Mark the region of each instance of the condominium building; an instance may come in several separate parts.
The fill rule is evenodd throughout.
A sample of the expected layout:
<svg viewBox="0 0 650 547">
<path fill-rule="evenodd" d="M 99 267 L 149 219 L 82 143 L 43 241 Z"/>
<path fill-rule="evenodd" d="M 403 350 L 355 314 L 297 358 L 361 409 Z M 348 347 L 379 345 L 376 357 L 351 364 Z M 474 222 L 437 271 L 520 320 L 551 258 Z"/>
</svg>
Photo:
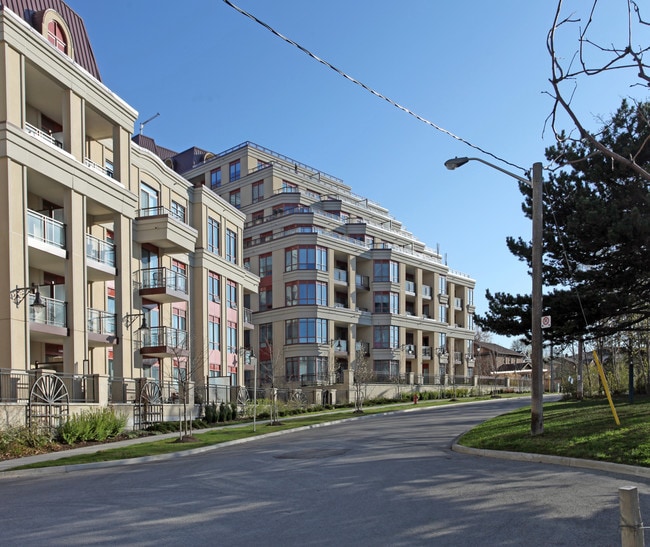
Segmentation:
<svg viewBox="0 0 650 547">
<path fill-rule="evenodd" d="M 201 386 L 214 383 L 241 386 L 244 381 L 243 347 L 253 327 L 250 313 L 242 304 L 258 292 L 259 278 L 245 269 L 243 247 L 245 214 L 207 187 L 193 185 L 167 166 L 161 156 L 131 141 L 137 112 L 103 84 L 82 19 L 61 0 L 1 0 L 0 5 L 0 229 L 4 236 L 0 238 L 0 343 L 0 403 L 32 403 L 38 377 L 47 372 L 54 384 L 39 397 L 56 397 L 56 379 L 70 402 L 83 404 L 137 403 L 144 386 L 153 386 L 152 402 L 171 401 L 181 380 Z"/>
<path fill-rule="evenodd" d="M 339 398 L 349 396 L 354 374 L 362 365 L 372 370 L 372 383 L 390 382 L 426 386 L 471 380 L 473 372 L 474 305 L 473 301 L 474 279 L 449 268 L 439 253 L 422 243 L 381 205 L 355 193 L 342 180 L 286 156 L 247 141 L 217 154 L 194 148 L 166 157 L 164 162 L 192 183 L 194 189 L 207 188 L 247 215 L 244 233 L 244 265 L 260 277 L 259 293 L 246 303 L 253 311 L 256 328 L 247 342 L 258 357 L 259 386 L 328 386 L 339 391 Z"/>
</svg>

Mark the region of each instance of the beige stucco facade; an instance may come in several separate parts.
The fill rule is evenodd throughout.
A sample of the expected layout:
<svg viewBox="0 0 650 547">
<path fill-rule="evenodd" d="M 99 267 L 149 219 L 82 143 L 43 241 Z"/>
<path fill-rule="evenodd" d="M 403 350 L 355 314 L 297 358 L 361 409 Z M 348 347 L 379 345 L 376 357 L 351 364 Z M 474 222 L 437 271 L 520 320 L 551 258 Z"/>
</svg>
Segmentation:
<svg viewBox="0 0 650 547">
<path fill-rule="evenodd" d="M 254 327 L 244 307 L 211 309 L 211 316 L 219 331 L 208 341 L 208 272 L 214 272 L 225 294 L 227 283 L 233 286 L 242 304 L 246 294 L 257 292 L 258 278 L 243 268 L 243 234 L 245 215 L 214 194 L 196 188 L 164 164 L 159 157 L 131 142 L 137 112 L 73 60 L 80 50 L 67 35 L 67 53 L 56 48 L 43 34 L 5 6 L 0 12 L 0 233 L 0 324 L 0 369 L 5 377 L 42 368 L 64 375 L 101 377 L 102 389 L 94 390 L 91 403 L 102 404 L 133 401 L 134 390 L 123 387 L 144 376 L 172 386 L 180 373 L 191 371 L 193 384 L 206 385 L 210 376 L 226 376 L 233 387 L 244 385 L 243 365 L 235 358 L 244 344 L 245 333 Z M 207 217 L 219 223 L 222 240 L 212 253 L 206 250 Z M 236 259 L 224 257 L 226 227 L 236 234 Z M 49 11 L 45 20 L 62 20 L 62 15 Z"/>
</svg>

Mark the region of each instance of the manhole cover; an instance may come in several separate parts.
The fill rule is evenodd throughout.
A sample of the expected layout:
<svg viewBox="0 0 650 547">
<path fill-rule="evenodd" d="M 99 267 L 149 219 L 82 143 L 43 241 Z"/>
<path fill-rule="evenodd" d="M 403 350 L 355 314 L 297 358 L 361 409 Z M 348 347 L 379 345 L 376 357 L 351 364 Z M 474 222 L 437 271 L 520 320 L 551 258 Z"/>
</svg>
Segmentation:
<svg viewBox="0 0 650 547">
<path fill-rule="evenodd" d="M 318 449 L 308 449 L 282 454 L 274 457 L 278 459 L 319 459 L 342 455 L 348 452 L 348 449 Z"/>
</svg>

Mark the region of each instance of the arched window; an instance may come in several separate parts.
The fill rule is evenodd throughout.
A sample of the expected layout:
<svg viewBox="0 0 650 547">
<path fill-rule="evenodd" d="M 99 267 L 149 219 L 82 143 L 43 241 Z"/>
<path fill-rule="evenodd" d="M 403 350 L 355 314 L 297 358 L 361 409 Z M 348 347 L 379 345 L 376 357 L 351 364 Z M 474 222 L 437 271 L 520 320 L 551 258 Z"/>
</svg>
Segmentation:
<svg viewBox="0 0 650 547">
<path fill-rule="evenodd" d="M 55 20 L 51 20 L 48 24 L 48 31 L 47 35 L 49 42 L 62 52 L 67 55 L 68 53 L 68 42 L 66 33 L 64 29 L 60 23 Z"/>
</svg>

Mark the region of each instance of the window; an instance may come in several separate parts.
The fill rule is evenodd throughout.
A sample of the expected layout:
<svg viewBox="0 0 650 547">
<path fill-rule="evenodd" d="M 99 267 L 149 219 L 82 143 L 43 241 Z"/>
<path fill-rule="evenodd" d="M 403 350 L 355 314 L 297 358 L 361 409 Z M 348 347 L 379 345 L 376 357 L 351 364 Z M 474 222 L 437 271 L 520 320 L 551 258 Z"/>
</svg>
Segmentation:
<svg viewBox="0 0 650 547">
<path fill-rule="evenodd" d="M 142 216 L 152 216 L 158 214 L 158 191 L 145 183 L 141 181 L 140 186 L 140 207 L 142 212 Z"/>
<path fill-rule="evenodd" d="M 327 271 L 327 249 L 319 246 L 299 246 L 290 248 L 285 251 L 285 271 L 289 271 L 310 269 L 314 269 L 322 271 Z"/>
<path fill-rule="evenodd" d="M 311 343 L 328 344 L 327 331 L 328 323 L 327 319 L 305 318 L 289 320 L 285 322 L 286 331 L 285 329 L 286 345 L 296 344 Z"/>
<path fill-rule="evenodd" d="M 208 221 L 208 251 L 213 252 L 211 253 L 219 254 L 219 245 L 220 231 L 219 222 L 209 216 Z"/>
<path fill-rule="evenodd" d="M 399 283 L 399 265 L 397 262 L 386 260 L 375 260 L 373 264 L 373 278 L 375 282 L 386 282 Z"/>
<path fill-rule="evenodd" d="M 238 340 L 237 333 L 237 324 L 229 321 L 227 325 L 227 338 L 228 336 L 227 345 L 227 349 L 228 353 L 237 353 Z"/>
<path fill-rule="evenodd" d="M 282 192 L 285 193 L 294 193 L 299 191 L 298 186 L 283 179 L 282 184 Z"/>
<path fill-rule="evenodd" d="M 259 288 L 259 310 L 261 311 L 265 310 L 272 309 L 272 290 L 269 286 L 269 288 Z"/>
<path fill-rule="evenodd" d="M 171 270 L 167 277 L 167 286 L 181 292 L 186 293 L 188 292 L 187 281 L 187 265 L 173 258 Z"/>
<path fill-rule="evenodd" d="M 374 292 L 374 313 L 388 313 L 399 314 L 399 294 L 394 292 Z"/>
<path fill-rule="evenodd" d="M 254 225 L 256 225 L 262 223 L 264 218 L 264 211 L 263 210 L 259 211 L 253 212 L 251 217 Z"/>
<path fill-rule="evenodd" d="M 446 349 L 447 345 L 447 338 L 446 333 L 439 333 L 438 341 L 439 343 L 439 348 Z"/>
<path fill-rule="evenodd" d="M 382 381 L 391 380 L 398 376 L 399 366 L 399 361 L 395 360 L 375 360 L 373 363 L 373 370 L 378 381 Z"/>
<path fill-rule="evenodd" d="M 241 167 L 240 160 L 237 160 L 229 163 L 229 178 L 230 182 L 238 180 L 241 176 Z"/>
<path fill-rule="evenodd" d="M 219 275 L 215 273 L 210 271 L 208 274 L 208 290 L 209 300 L 213 302 L 220 302 L 220 280 Z"/>
<path fill-rule="evenodd" d="M 226 260 L 232 263 L 237 263 L 237 233 L 227 228 L 226 233 Z"/>
<path fill-rule="evenodd" d="M 474 289 L 470 288 L 468 288 L 467 291 L 467 304 L 471 306 L 475 305 L 474 304 Z"/>
<path fill-rule="evenodd" d="M 212 189 L 220 187 L 221 185 L 222 178 L 221 177 L 221 168 L 217 168 L 210 171 L 210 186 Z"/>
<path fill-rule="evenodd" d="M 106 161 L 105 159 L 105 167 L 104 165 L 106 175 L 112 178 L 114 177 L 114 166 L 112 161 L 107 159 Z"/>
<path fill-rule="evenodd" d="M 187 330 L 186 311 L 185 309 L 173 307 L 172 310 L 172 327 L 179 331 L 185 332 Z M 178 340 L 180 346 L 180 343 L 184 343 L 184 340 Z"/>
<path fill-rule="evenodd" d="M 227 299 L 227 303 L 228 307 L 233 309 L 237 309 L 237 285 L 235 282 L 228 280 L 226 285 L 227 293 L 226 297 Z"/>
<path fill-rule="evenodd" d="M 439 279 L 439 294 L 442 295 L 446 295 L 447 293 L 447 278 L 444 276 L 440 276 Z"/>
<path fill-rule="evenodd" d="M 305 305 L 318 305 L 327 306 L 327 298 L 328 286 L 326 282 L 310 281 L 299 281 L 285 284 L 286 302 L 286 306 Z"/>
<path fill-rule="evenodd" d="M 241 208 L 241 192 L 238 188 L 238 190 L 231 191 L 229 195 L 229 200 L 230 204 L 237 208 Z"/>
<path fill-rule="evenodd" d="M 447 322 L 447 306 L 443 305 L 439 305 L 439 316 L 438 320 L 445 323 Z"/>
<path fill-rule="evenodd" d="M 272 253 L 267 253 L 269 254 L 260 255 L 259 260 L 259 276 L 264 277 L 272 275 Z"/>
<path fill-rule="evenodd" d="M 473 330 L 474 330 L 474 315 L 472 314 L 468 314 L 467 317 L 467 328 Z"/>
<path fill-rule="evenodd" d="M 258 329 L 259 333 L 259 345 L 261 348 L 264 347 L 272 346 L 273 338 L 273 334 L 272 323 L 267 323 L 259 325 Z"/>
<path fill-rule="evenodd" d="M 252 203 L 256 203 L 264 199 L 264 181 L 259 181 L 252 184 Z"/>
<path fill-rule="evenodd" d="M 172 201 L 171 204 L 170 216 L 184 223 L 186 222 L 186 211 L 185 206 L 181 205 L 182 204 L 175 202 L 177 201 Z"/>
<path fill-rule="evenodd" d="M 212 315 L 209 316 L 208 328 L 209 348 L 211 350 L 220 350 L 220 321 L 219 317 Z"/>
<path fill-rule="evenodd" d="M 66 54 L 68 53 L 68 40 L 64 29 L 60 23 L 54 20 L 53 20 L 48 23 L 48 35 L 47 33 L 48 41 L 55 47 L 62 52 Z"/>
<path fill-rule="evenodd" d="M 380 326 L 375 326 L 373 335 L 374 337 L 374 342 L 373 347 L 376 349 L 395 349 L 399 347 L 399 327 L 386 325 L 382 325 Z"/>
<path fill-rule="evenodd" d="M 328 361 L 326 357 L 306 356 L 301 357 L 290 357 L 285 359 L 285 373 L 287 381 L 299 381 L 307 383 L 312 383 L 325 382 L 327 378 Z"/>
</svg>

